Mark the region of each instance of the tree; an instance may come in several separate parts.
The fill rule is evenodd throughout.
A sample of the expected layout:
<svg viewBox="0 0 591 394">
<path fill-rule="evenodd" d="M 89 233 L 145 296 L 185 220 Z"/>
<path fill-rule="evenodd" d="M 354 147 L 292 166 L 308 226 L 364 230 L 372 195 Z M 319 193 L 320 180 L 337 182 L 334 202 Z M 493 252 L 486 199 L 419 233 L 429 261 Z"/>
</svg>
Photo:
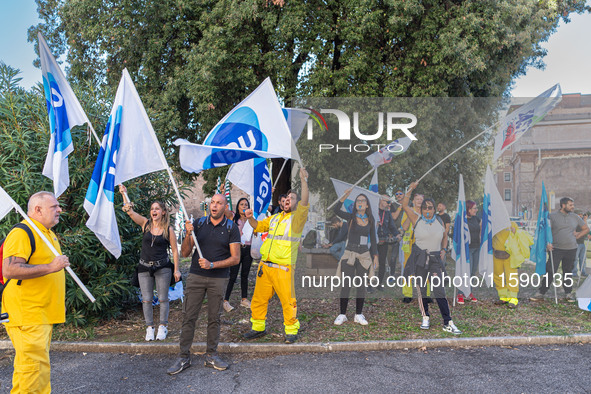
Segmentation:
<svg viewBox="0 0 591 394">
<path fill-rule="evenodd" d="M 544 51 L 540 44 L 553 33 L 561 19 L 567 21 L 570 13 L 589 11 L 584 0 L 509 0 L 487 1 L 465 0 L 332 0 L 282 1 L 255 0 L 233 1 L 164 0 L 160 1 L 128 0 L 119 2 L 88 0 L 69 2 L 61 0 L 37 0 L 43 23 L 30 29 L 30 40 L 39 29 L 46 34 L 51 45 L 61 53 L 67 50 L 71 76 L 78 79 L 89 79 L 114 85 L 124 66 L 132 73 L 162 141 L 169 142 L 180 136 L 198 143 L 219 119 L 258 85 L 265 77 L 270 76 L 279 95 L 287 104 L 297 97 L 502 97 L 515 77 L 521 75 L 530 64 L 541 68 Z M 457 167 L 468 165 L 476 178 L 483 174 L 483 165 L 471 166 L 472 159 L 465 164 L 450 161 L 439 169 L 448 179 L 457 177 Z M 406 180 L 428 168 L 429 148 L 423 146 L 424 155 L 408 163 L 415 171 L 401 175 Z M 431 182 L 438 195 L 447 198 L 456 193 L 458 185 Z M 442 151 L 461 141 L 454 138 L 473 136 L 468 130 L 456 135 L 450 130 L 450 145 L 437 147 Z M 434 130 L 424 130 L 423 141 L 442 140 Z M 467 154 L 477 157 L 486 152 L 486 141 Z M 218 175 L 205 172 L 206 179 L 215 179 Z M 313 164 L 315 157 L 303 157 L 305 161 Z"/>
<path fill-rule="evenodd" d="M 69 155 L 70 177 L 70 186 L 59 199 L 63 212 L 55 229 L 64 254 L 68 256 L 73 269 L 97 300 L 93 305 L 67 274 L 66 304 L 67 322 L 82 325 L 97 319 L 110 318 L 118 315 L 135 296 L 135 289 L 130 286 L 129 279 L 139 259 L 142 232 L 120 209 L 116 210 L 122 244 L 122 256 L 117 260 L 107 252 L 96 237 L 85 225 L 88 216 L 82 206 L 98 152 L 98 147 L 94 140 L 89 140 L 86 131 L 78 127 L 72 133 L 75 151 Z M 49 125 L 42 86 L 38 85 L 27 91 L 18 86 L 18 71 L 0 62 L 0 173 L 1 185 L 18 204 L 24 208 L 30 196 L 40 190 L 53 190 L 52 182 L 41 174 L 49 142 Z M 151 201 L 157 196 L 169 204 L 174 202 L 168 181 L 163 172 L 142 177 L 133 182 L 128 188 L 131 199 L 141 194 L 142 199 L 135 199 L 138 212 L 147 212 Z M 108 93 L 94 90 L 92 85 L 88 84 L 81 87 L 74 84 L 73 88 L 97 130 L 103 129 L 110 110 Z M 0 238 L 4 238 L 11 226 L 23 219 L 15 213 L 10 213 L 0 224 Z"/>
</svg>

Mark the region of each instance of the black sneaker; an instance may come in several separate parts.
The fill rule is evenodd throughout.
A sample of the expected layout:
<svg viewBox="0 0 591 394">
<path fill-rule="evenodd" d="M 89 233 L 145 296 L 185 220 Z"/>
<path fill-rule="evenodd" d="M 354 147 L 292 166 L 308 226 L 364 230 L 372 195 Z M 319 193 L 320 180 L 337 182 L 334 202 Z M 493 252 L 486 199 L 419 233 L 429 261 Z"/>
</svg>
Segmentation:
<svg viewBox="0 0 591 394">
<path fill-rule="evenodd" d="M 402 300 L 403 303 L 410 303 L 412 302 L 412 298 L 408 297 L 404 297 Z"/>
<path fill-rule="evenodd" d="M 258 338 L 263 336 L 267 334 L 266 330 L 260 331 L 256 331 L 251 329 L 247 332 L 243 334 L 243 338 L 248 340 Z"/>
<path fill-rule="evenodd" d="M 171 367 L 167 370 L 167 374 L 171 375 L 175 375 L 190 367 L 191 363 L 190 357 L 185 358 L 181 357 L 179 357 Z"/>
<path fill-rule="evenodd" d="M 218 356 L 215 354 L 206 354 L 205 359 L 204 366 L 213 368 L 217 370 L 226 370 L 229 366 L 229 364 L 223 360 Z"/>
<path fill-rule="evenodd" d="M 296 334 L 286 334 L 285 337 L 285 343 L 288 344 L 292 344 L 296 342 L 298 338 L 298 335 Z"/>
</svg>

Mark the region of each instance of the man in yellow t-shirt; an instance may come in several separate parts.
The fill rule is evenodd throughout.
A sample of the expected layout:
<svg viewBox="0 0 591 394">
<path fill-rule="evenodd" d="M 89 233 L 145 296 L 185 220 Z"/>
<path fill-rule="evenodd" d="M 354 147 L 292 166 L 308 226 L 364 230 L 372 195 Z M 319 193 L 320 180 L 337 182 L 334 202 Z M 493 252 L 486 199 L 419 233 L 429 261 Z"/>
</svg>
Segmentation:
<svg viewBox="0 0 591 394">
<path fill-rule="evenodd" d="M 268 303 L 276 292 L 281 303 L 283 311 L 285 332 L 285 343 L 291 344 L 296 341 L 300 324 L 297 318 L 297 307 L 293 279 L 294 271 L 301 235 L 308 216 L 309 204 L 309 195 L 306 170 L 302 168 L 300 174 L 302 193 L 302 197 L 296 209 L 297 195 L 294 191 L 289 193 L 284 203 L 284 211 L 269 217 L 259 222 L 253 218 L 253 210 L 246 210 L 245 214 L 255 232 L 269 232 L 261 248 L 262 259 L 259 265 L 253 297 L 251 303 L 252 318 L 251 316 L 252 329 L 243 335 L 245 339 L 253 339 L 266 334 L 266 319 Z"/>
<path fill-rule="evenodd" d="M 25 392 L 47 393 L 51 392 L 49 350 L 53 325 L 65 322 L 65 275 L 63 269 L 70 265 L 67 256 L 61 255 L 56 257 L 38 234 L 33 230 L 36 248 L 32 255 L 30 239 L 25 230 L 18 228 L 12 230 L 6 238 L 4 245 L 3 275 L 6 280 L 10 279 L 5 288 L 2 297 L 2 311 L 9 313 L 9 322 L 4 324 L 15 350 L 13 381 L 12 393 Z M 28 215 L 39 230 L 47 237 L 58 252 L 62 253 L 55 233 L 49 230 L 58 223 L 61 209 L 54 195 L 48 192 L 37 192 L 28 201 Z"/>
</svg>

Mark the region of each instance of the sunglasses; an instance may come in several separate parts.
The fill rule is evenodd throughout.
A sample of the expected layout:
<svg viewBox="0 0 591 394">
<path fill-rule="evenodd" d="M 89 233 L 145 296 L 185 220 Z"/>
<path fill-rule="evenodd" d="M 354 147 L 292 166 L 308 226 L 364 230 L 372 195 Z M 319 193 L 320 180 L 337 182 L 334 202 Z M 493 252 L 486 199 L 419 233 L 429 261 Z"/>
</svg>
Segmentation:
<svg viewBox="0 0 591 394">
<path fill-rule="evenodd" d="M 403 195 L 403 193 L 402 192 L 399 192 L 395 193 L 395 195 Z"/>
<path fill-rule="evenodd" d="M 431 206 L 429 205 L 424 208 L 422 209 L 427 210 L 433 210 L 435 209 L 434 206 Z"/>
</svg>

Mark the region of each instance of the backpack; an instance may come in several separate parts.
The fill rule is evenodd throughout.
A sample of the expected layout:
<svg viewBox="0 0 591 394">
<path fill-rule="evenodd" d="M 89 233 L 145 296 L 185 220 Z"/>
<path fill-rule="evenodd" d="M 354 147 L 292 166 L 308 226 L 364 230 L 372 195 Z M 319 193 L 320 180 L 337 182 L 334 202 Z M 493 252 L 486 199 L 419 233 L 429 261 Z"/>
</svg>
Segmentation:
<svg viewBox="0 0 591 394">
<path fill-rule="evenodd" d="M 23 223 L 19 223 L 12 227 L 11 231 L 14 229 L 19 228 L 23 230 L 27 233 L 30 242 L 31 250 L 31 254 L 27 260 L 27 264 L 36 249 L 36 245 L 35 240 L 33 233 L 29 227 Z M 4 257 L 3 252 L 4 254 L 4 247 L 5 237 L 0 243 L 0 299 L 1 301 L 2 294 L 7 285 L 10 281 L 10 278 L 4 282 L 4 276 L 3 278 L 2 268 Z M 22 280 L 18 280 L 17 285 L 21 284 Z"/>
</svg>

